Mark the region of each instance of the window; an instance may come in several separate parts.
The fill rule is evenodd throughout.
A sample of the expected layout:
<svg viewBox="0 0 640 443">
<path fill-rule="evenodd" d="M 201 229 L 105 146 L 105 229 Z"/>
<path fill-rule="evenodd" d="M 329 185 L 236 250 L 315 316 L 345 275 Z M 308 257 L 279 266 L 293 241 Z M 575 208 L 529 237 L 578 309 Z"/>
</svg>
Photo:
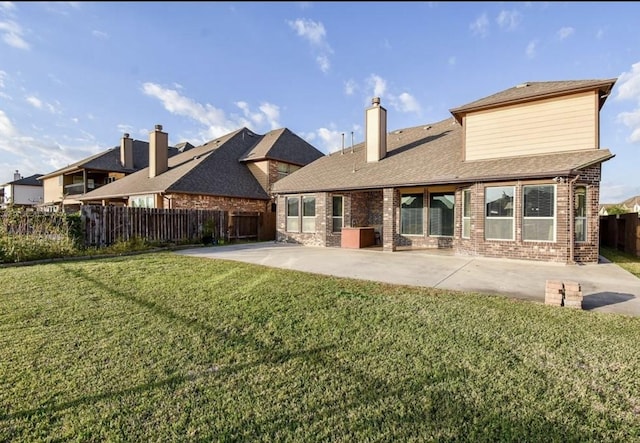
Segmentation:
<svg viewBox="0 0 640 443">
<path fill-rule="evenodd" d="M 300 201 L 299 197 L 286 197 L 286 230 L 289 232 L 300 232 L 300 223 L 299 214 L 300 216 L 299 205 Z"/>
<path fill-rule="evenodd" d="M 303 210 L 302 217 L 302 232 L 315 232 L 315 197 L 311 196 L 303 196 L 302 199 Z"/>
<path fill-rule="evenodd" d="M 133 196 L 129 198 L 129 203 L 131 207 L 148 208 L 155 208 L 155 200 L 154 195 L 140 195 L 138 196 Z"/>
<path fill-rule="evenodd" d="M 574 232 L 575 230 L 575 241 L 581 242 L 585 242 L 587 239 L 586 233 L 587 229 L 586 198 L 586 187 L 581 186 L 576 188 L 574 197 L 575 215 Z"/>
<path fill-rule="evenodd" d="M 462 238 L 470 238 L 471 220 L 471 190 L 463 190 L 463 211 L 462 218 L 463 222 L 462 229 Z"/>
<path fill-rule="evenodd" d="M 423 194 L 406 194 L 401 196 L 401 211 L 400 215 L 401 227 L 400 233 L 407 235 L 423 235 Z"/>
<path fill-rule="evenodd" d="M 333 207 L 332 216 L 332 232 L 340 232 L 342 227 L 344 226 L 343 207 L 343 196 L 333 196 L 332 201 L 332 209 Z"/>
<path fill-rule="evenodd" d="M 554 185 L 523 186 L 523 240 L 527 241 L 555 241 L 555 189 Z"/>
<path fill-rule="evenodd" d="M 454 226 L 454 213 L 455 197 L 453 193 L 431 193 L 429 197 L 429 236 L 453 236 Z"/>
<path fill-rule="evenodd" d="M 300 168 L 299 166 L 286 163 L 278 162 L 277 165 L 278 176 L 278 180 L 285 177 Z"/>
<path fill-rule="evenodd" d="M 486 207 L 485 222 L 485 238 L 492 240 L 514 240 L 514 187 L 510 187 L 489 187 L 485 189 L 485 203 Z"/>
</svg>

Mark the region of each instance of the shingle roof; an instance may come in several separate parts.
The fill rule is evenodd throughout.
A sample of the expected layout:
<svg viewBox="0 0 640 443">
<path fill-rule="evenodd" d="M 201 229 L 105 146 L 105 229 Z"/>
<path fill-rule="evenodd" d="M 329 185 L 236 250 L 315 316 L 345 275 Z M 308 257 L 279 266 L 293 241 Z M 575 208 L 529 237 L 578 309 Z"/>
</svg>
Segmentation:
<svg viewBox="0 0 640 443">
<path fill-rule="evenodd" d="M 79 198 L 81 200 L 93 200 L 154 193 L 169 193 L 173 192 L 268 200 L 270 198 L 246 165 L 239 160 L 246 158 L 247 153 L 256 152 L 262 155 L 261 159 L 274 157 L 295 164 L 314 153 L 308 149 L 308 144 L 286 128 L 271 132 L 265 135 L 258 135 L 245 127 L 170 158 L 168 162 L 169 170 L 153 178 L 148 178 L 148 167 L 90 192 Z M 296 143 L 300 143 L 301 149 L 297 148 Z M 320 156 L 323 154 L 312 147 Z"/>
<path fill-rule="evenodd" d="M 271 131 L 263 136 L 260 141 L 243 156 L 239 161 L 258 161 L 267 159 L 283 161 L 302 166 L 308 164 L 325 155 L 307 142 L 286 128 L 282 128 Z"/>
<path fill-rule="evenodd" d="M 640 205 L 640 195 L 638 195 L 625 200 L 620 204 L 622 205 L 631 208 L 635 205 Z"/>
<path fill-rule="evenodd" d="M 607 160 L 614 156 L 606 149 L 567 152 L 544 155 L 513 157 L 487 160 L 462 161 L 462 127 L 453 117 L 431 125 L 423 125 L 391 132 L 387 136 L 387 156 L 378 162 L 366 163 L 364 143 L 359 144 L 350 149 L 323 157 L 273 184 L 274 193 L 287 193 L 368 189 L 401 186 L 459 183 L 519 178 L 551 177 L 565 175 L 585 167 Z"/>
<path fill-rule="evenodd" d="M 450 112 L 460 121 L 461 115 L 473 111 L 523 102 L 533 99 L 539 100 L 569 93 L 574 93 L 591 90 L 599 90 L 602 96 L 600 100 L 600 106 L 601 108 L 617 79 L 586 80 L 557 81 L 535 82 L 527 82 L 456 108 L 451 109 Z"/>
<path fill-rule="evenodd" d="M 35 174 L 33 175 L 28 177 L 24 177 L 20 179 L 9 182 L 7 185 L 12 185 L 33 186 L 41 186 L 43 185 L 42 181 L 38 180 L 43 175 L 41 174 Z"/>
<path fill-rule="evenodd" d="M 48 178 L 68 172 L 71 172 L 80 169 L 85 169 L 105 171 L 129 173 L 148 167 L 149 163 L 149 143 L 145 141 L 133 140 L 133 158 L 134 168 L 124 168 L 121 163 L 120 158 L 120 145 L 81 160 L 62 168 L 42 176 L 41 179 Z M 171 157 L 181 152 L 178 148 L 172 147 L 168 147 L 168 156 Z"/>
</svg>

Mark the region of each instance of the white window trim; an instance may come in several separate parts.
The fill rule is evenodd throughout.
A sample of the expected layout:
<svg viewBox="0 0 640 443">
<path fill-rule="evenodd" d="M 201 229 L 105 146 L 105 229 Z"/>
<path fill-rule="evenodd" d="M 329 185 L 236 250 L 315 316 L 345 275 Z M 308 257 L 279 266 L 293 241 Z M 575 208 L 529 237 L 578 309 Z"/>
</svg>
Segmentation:
<svg viewBox="0 0 640 443">
<path fill-rule="evenodd" d="M 461 212 L 462 216 L 461 238 L 466 239 L 470 239 L 471 231 L 471 215 L 467 216 L 464 215 L 465 206 L 467 202 L 466 193 L 469 197 L 468 200 L 469 206 L 471 203 L 471 189 L 462 189 L 462 208 Z M 469 232 L 467 236 L 464 235 L 465 220 L 469 220 Z M 472 211 L 471 206 L 470 209 L 470 214 Z"/>
<path fill-rule="evenodd" d="M 575 240 L 576 243 L 588 243 L 588 226 L 589 222 L 588 217 L 589 207 L 587 203 L 588 189 L 586 185 L 579 185 L 574 189 L 574 202 L 578 193 L 575 192 L 578 188 L 583 188 L 585 192 L 585 216 L 575 216 L 575 212 L 576 208 L 573 208 L 574 218 L 574 236 L 575 232 L 576 221 L 580 219 L 580 220 L 584 219 L 584 240 Z"/>
<path fill-rule="evenodd" d="M 412 192 L 402 193 L 400 196 L 400 215 L 399 219 L 400 225 L 399 234 L 403 236 L 410 237 L 418 237 L 425 238 L 425 194 L 423 190 L 422 195 L 422 234 L 408 234 L 402 232 L 402 197 L 408 195 L 420 195 L 420 192 Z"/>
<path fill-rule="evenodd" d="M 338 233 L 342 231 L 338 231 L 334 230 L 334 225 L 335 225 L 334 221 L 337 219 L 341 220 L 340 228 L 344 227 L 344 208 L 345 200 L 343 195 L 332 195 L 332 201 L 331 199 L 332 209 L 332 232 L 334 233 Z M 341 209 L 342 215 L 340 216 L 335 216 L 333 213 L 333 199 L 339 197 L 341 200 Z"/>
<path fill-rule="evenodd" d="M 285 231 L 293 233 L 300 233 L 302 228 L 301 223 L 301 210 L 300 206 L 301 204 L 301 200 L 299 196 L 286 196 L 285 199 Z M 298 208 L 298 216 L 289 216 L 289 200 L 296 200 Z M 289 219 L 294 219 L 298 219 L 298 229 L 294 230 L 290 229 Z"/>
<path fill-rule="evenodd" d="M 316 216 L 316 195 L 301 195 L 300 198 L 300 203 L 301 231 L 304 233 L 316 233 L 316 222 L 315 224 Z M 314 201 L 314 216 L 304 216 L 304 198 L 312 198 Z M 305 230 L 304 225 L 305 227 L 305 220 L 313 220 L 313 230 Z"/>
<path fill-rule="evenodd" d="M 516 221 L 516 203 L 517 197 L 516 190 L 516 186 L 512 185 L 507 185 L 503 186 L 489 186 L 484 188 L 484 211 L 485 233 L 485 240 L 492 241 L 500 241 L 511 242 L 515 241 Z M 487 189 L 491 188 L 512 188 L 513 192 L 513 209 L 511 217 L 491 217 L 487 216 L 486 211 L 486 207 L 487 203 L 486 198 Z M 491 238 L 487 237 L 486 232 L 486 224 L 487 219 L 496 220 L 512 220 L 512 234 L 511 238 L 507 239 L 501 238 Z"/>
<path fill-rule="evenodd" d="M 522 197 L 523 201 L 522 210 L 522 238 L 523 242 L 530 243 L 556 243 L 557 231 L 557 186 L 548 184 L 542 184 L 538 185 L 522 185 Z M 525 217 L 524 212 L 524 189 L 530 187 L 537 187 L 546 186 L 552 186 L 554 191 L 553 200 L 553 209 L 554 217 Z M 553 221 L 552 229 L 553 235 L 553 240 L 536 240 L 524 239 L 524 221 L 529 219 L 534 220 L 547 220 L 552 219 Z"/>
</svg>

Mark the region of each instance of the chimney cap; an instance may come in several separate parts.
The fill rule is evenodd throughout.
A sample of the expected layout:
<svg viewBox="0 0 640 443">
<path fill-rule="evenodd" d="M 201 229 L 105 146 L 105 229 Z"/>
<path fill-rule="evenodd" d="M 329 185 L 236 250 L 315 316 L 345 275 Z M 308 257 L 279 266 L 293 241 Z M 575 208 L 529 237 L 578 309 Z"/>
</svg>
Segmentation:
<svg viewBox="0 0 640 443">
<path fill-rule="evenodd" d="M 124 133 L 123 136 L 123 138 L 129 138 L 130 136 L 130 134 L 128 133 Z"/>
<path fill-rule="evenodd" d="M 156 124 L 155 126 L 155 130 L 161 131 L 163 130 L 163 126 L 160 124 Z"/>
<path fill-rule="evenodd" d="M 374 97 L 372 100 L 372 105 L 378 105 L 382 102 L 381 101 L 380 97 Z"/>
</svg>

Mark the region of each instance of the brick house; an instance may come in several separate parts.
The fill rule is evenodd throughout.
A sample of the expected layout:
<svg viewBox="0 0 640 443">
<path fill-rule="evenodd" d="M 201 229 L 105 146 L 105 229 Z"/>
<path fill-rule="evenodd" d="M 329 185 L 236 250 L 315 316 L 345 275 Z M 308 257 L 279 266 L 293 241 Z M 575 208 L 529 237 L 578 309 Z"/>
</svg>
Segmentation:
<svg viewBox="0 0 640 443">
<path fill-rule="evenodd" d="M 583 263 L 598 262 L 598 210 L 601 164 L 614 156 L 609 150 L 600 148 L 599 112 L 617 79 L 525 83 L 451 110 L 452 117 L 436 123 L 387 132 L 385 110 L 377 97 L 365 113 L 365 142 L 321 158 L 274 185 L 272 191 L 277 199 L 277 241 L 309 245 L 352 247 L 355 235 L 356 247 L 376 243 L 386 251 L 425 248 L 446 248 L 465 255 Z M 374 239 L 357 244 L 365 238 Z"/>
<path fill-rule="evenodd" d="M 256 134 L 245 127 L 171 157 L 167 157 L 168 134 L 162 131 L 162 125 L 156 125 L 155 130 L 150 133 L 147 167 L 77 198 L 84 204 L 119 205 L 138 207 L 173 209 L 210 209 L 228 211 L 232 213 L 255 213 L 260 219 L 262 240 L 275 238 L 275 204 L 269 193 L 271 186 L 279 179 L 324 155 L 317 149 L 286 128 L 277 129 L 263 135 Z"/>
<path fill-rule="evenodd" d="M 41 207 L 48 211 L 62 209 L 69 211 L 78 211 L 81 205 L 80 198 L 87 193 L 149 166 L 149 142 L 132 139 L 126 132 L 121 140 L 120 146 L 116 146 L 39 177 L 42 182 L 44 197 Z M 192 147 L 189 143 L 184 143 L 174 147 L 167 147 L 167 157 L 171 157 Z"/>
</svg>

